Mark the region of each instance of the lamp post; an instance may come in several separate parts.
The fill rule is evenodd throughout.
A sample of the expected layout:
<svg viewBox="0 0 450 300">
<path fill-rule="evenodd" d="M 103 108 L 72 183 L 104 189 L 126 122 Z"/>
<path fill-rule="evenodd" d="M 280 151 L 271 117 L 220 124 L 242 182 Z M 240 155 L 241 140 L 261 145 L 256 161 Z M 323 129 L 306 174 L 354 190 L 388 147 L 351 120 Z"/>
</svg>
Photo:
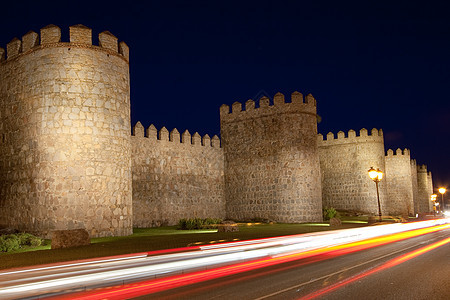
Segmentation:
<svg viewBox="0 0 450 300">
<path fill-rule="evenodd" d="M 432 203 L 433 207 L 433 212 L 436 217 L 436 202 L 435 202 L 437 199 L 437 194 L 432 194 L 430 197 L 433 204 Z"/>
<path fill-rule="evenodd" d="M 381 208 L 379 196 L 379 192 L 378 183 L 382 180 L 383 176 L 383 172 L 378 169 L 376 171 L 372 166 L 368 171 L 369 177 L 374 181 L 376 185 L 377 195 L 378 206 L 379 222 L 383 221 L 382 220 Z"/>
<path fill-rule="evenodd" d="M 444 195 L 446 191 L 446 188 L 442 187 L 438 189 L 439 193 L 441 193 L 442 197 L 442 201 L 440 209 L 441 209 L 441 212 L 443 212 L 445 208 Z"/>
<path fill-rule="evenodd" d="M 433 207 L 433 212 L 435 216 L 436 214 L 436 202 L 435 202 L 437 199 L 437 194 L 432 194 L 430 197 L 433 204 L 432 203 Z"/>
</svg>

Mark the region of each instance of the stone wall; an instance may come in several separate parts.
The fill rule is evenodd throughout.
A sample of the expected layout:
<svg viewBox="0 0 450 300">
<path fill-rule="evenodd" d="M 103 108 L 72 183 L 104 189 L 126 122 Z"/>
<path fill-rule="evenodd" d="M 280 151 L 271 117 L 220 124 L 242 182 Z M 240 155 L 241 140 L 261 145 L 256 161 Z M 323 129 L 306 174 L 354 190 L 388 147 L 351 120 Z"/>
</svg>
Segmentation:
<svg viewBox="0 0 450 300">
<path fill-rule="evenodd" d="M 321 134 L 318 135 L 318 143 L 320 158 L 320 162 L 322 177 L 322 189 L 323 205 L 326 206 L 344 210 L 352 210 L 371 213 L 378 214 L 378 209 L 376 189 L 376 184 L 368 177 L 368 171 L 371 167 L 378 168 L 385 173 L 385 166 L 384 143 L 382 130 L 372 129 L 370 136 L 366 129 L 361 129 L 358 137 L 354 130 L 349 130 L 347 137 L 343 131 L 338 132 L 336 139 L 333 133 L 328 133 L 325 140 Z M 382 180 L 379 185 L 381 208 L 383 213 L 387 213 L 386 198 L 387 198 L 386 185 L 386 181 Z"/>
<path fill-rule="evenodd" d="M 225 160 L 225 194 L 228 217 L 237 220 L 245 220 L 255 218 L 263 218 L 270 219 L 280 222 L 299 222 L 318 221 L 322 219 L 322 210 L 320 172 L 316 138 L 317 130 L 316 101 L 310 94 L 304 98 L 299 92 L 294 92 L 291 97 L 291 102 L 286 103 L 283 95 L 279 93 L 275 95 L 271 106 L 268 98 L 264 97 L 259 100 L 259 107 L 256 108 L 253 100 L 247 100 L 243 111 L 241 103 L 234 102 L 231 113 L 228 105 L 222 105 L 220 110 L 221 134 Z"/>
<path fill-rule="evenodd" d="M 428 182 L 428 177 L 427 166 L 425 165 L 418 165 L 417 168 L 417 172 L 418 194 L 417 203 L 418 211 L 419 213 L 424 212 L 429 212 L 430 210 L 430 205 L 431 197 L 430 186 Z"/>
<path fill-rule="evenodd" d="M 386 165 L 386 175 L 385 177 L 387 188 L 388 197 L 387 202 L 387 211 L 392 215 L 401 215 L 406 216 L 414 214 L 414 210 L 413 189 L 411 177 L 411 166 L 410 151 L 407 149 L 402 150 L 398 148 L 394 154 L 394 150 L 388 149 L 386 159 L 385 157 Z"/>
<path fill-rule="evenodd" d="M 92 237 L 131 234 L 132 226 L 130 139 L 130 109 L 128 48 L 123 42 L 118 44 L 117 39 L 109 33 L 101 33 L 98 39 L 109 41 L 109 49 L 92 45 L 91 30 L 83 26 L 71 26 L 70 31 L 70 43 L 61 43 L 61 31 L 59 27 L 51 25 L 41 29 L 41 43 L 36 32 L 28 32 L 21 40 L 13 39 L 7 46 L 7 58 L 0 62 L 0 137 L 1 141 L 0 156 L 0 226 L 7 226 L 49 237 L 52 230 L 86 228 Z"/>
<path fill-rule="evenodd" d="M 134 135 L 132 137 L 133 206 L 135 227 L 151 227 L 165 225 L 174 225 L 182 218 L 191 218 L 196 217 L 205 218 L 209 217 L 225 219 L 224 178 L 224 166 L 223 151 L 220 147 L 220 141 L 216 135 L 212 139 L 206 134 L 202 139 L 197 132 L 192 137 L 187 130 L 181 136 L 181 142 L 179 132 L 175 129 L 169 133 L 165 127 L 158 132 L 153 125 L 148 128 L 146 138 L 144 134 L 144 129 L 140 122 L 134 126 Z"/>
<path fill-rule="evenodd" d="M 430 172 L 428 172 L 427 177 L 428 190 L 428 194 L 430 195 L 428 199 L 429 209 L 430 212 L 433 211 L 433 202 L 431 200 L 431 195 L 434 194 L 433 184 L 432 177 L 432 173 Z"/>
<path fill-rule="evenodd" d="M 414 210 L 414 214 L 415 214 L 419 213 L 419 209 L 418 204 L 419 203 L 418 198 L 418 190 L 417 171 L 417 167 L 416 160 L 412 158 L 410 163 L 411 165 L 411 177 L 413 196 Z"/>
<path fill-rule="evenodd" d="M 363 128 L 358 137 L 354 131 L 327 134 L 325 141 L 317 132 L 316 99 L 294 92 L 287 103 L 280 92 L 274 96 L 272 104 L 265 96 L 257 102 L 247 100 L 244 110 L 239 102 L 232 104 L 232 111 L 226 104 L 219 108 L 223 149 L 218 138 L 178 132 L 175 128 L 170 134 L 164 127 L 159 132 L 151 125 L 146 132 L 139 122 L 134 129 L 134 136 L 130 136 L 130 107 L 129 52 L 127 45 L 108 32 L 99 33 L 99 46 L 92 45 L 92 30 L 82 25 L 70 26 L 70 42 L 61 42 L 61 29 L 52 24 L 41 29 L 40 34 L 30 31 L 20 39 L 14 38 L 0 54 L 0 227 L 10 227 L 48 237 L 53 230 L 86 229 L 92 237 L 131 234 L 133 224 L 137 227 L 172 225 L 182 218 L 200 217 L 229 218 L 240 220 L 263 218 L 283 222 L 308 222 L 322 220 L 321 204 L 345 210 L 354 210 L 377 214 L 376 187 L 366 174 L 370 167 L 380 168 L 386 175 L 379 188 L 383 213 L 404 214 L 430 211 L 430 196 L 433 191 L 432 177 L 424 165 L 417 167 L 414 160 L 408 161 L 410 152 L 392 152 L 385 158 L 382 130 L 372 129 L 371 135 Z"/>
</svg>

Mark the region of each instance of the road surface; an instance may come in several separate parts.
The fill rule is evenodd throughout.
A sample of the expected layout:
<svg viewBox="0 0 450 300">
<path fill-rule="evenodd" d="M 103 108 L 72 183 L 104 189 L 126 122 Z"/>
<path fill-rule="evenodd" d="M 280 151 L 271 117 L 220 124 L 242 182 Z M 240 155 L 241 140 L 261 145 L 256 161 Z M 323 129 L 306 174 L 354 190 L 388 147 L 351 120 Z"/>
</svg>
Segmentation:
<svg viewBox="0 0 450 300">
<path fill-rule="evenodd" d="M 337 257 L 327 256 L 315 257 L 230 276 L 149 295 L 141 299 L 291 299 L 309 299 L 365 299 L 403 299 L 407 300 L 422 299 L 450 299 L 450 243 L 441 246 L 393 266 L 387 264 L 404 255 L 450 237 L 450 229 L 425 235 Z"/>
<path fill-rule="evenodd" d="M 275 299 L 295 299 L 331 287 L 332 291 L 322 291 L 328 297 L 343 291 L 348 291 L 356 284 L 342 282 L 347 278 L 362 276 L 353 280 L 357 283 L 406 267 L 403 275 L 382 285 L 393 288 L 389 293 L 394 293 L 400 280 L 412 282 L 418 278 L 419 283 L 426 282 L 419 276 L 426 276 L 434 284 L 411 284 L 407 289 L 412 290 L 418 287 L 428 295 L 433 291 L 434 299 L 449 295 L 442 289 L 438 278 L 449 278 L 448 258 L 450 219 L 411 223 L 384 225 L 299 235 L 194 247 L 187 249 L 178 249 L 111 258 L 34 267 L 25 269 L 0 271 L 0 299 L 17 299 L 37 297 L 59 296 L 70 293 L 69 297 L 85 297 L 82 299 L 123 299 L 144 295 L 148 298 L 196 299 L 257 299 L 263 297 L 271 297 Z M 404 262 L 400 265 L 376 271 L 382 264 L 405 254 L 439 242 L 446 241 L 443 245 L 435 246 L 427 252 Z M 419 270 L 412 263 L 426 258 L 425 266 Z M 371 290 L 379 296 L 379 289 L 370 289 L 360 284 L 365 295 Z M 346 288 L 333 288 L 336 282 Z M 108 286 L 117 286 L 106 290 L 100 289 Z M 71 294 L 80 291 L 88 291 L 82 294 Z M 364 277 L 368 271 L 375 274 Z M 363 295 L 356 292 L 355 297 L 359 298 Z M 369 282 L 370 287 L 378 285 Z M 421 293 L 414 292 L 415 297 Z"/>
</svg>

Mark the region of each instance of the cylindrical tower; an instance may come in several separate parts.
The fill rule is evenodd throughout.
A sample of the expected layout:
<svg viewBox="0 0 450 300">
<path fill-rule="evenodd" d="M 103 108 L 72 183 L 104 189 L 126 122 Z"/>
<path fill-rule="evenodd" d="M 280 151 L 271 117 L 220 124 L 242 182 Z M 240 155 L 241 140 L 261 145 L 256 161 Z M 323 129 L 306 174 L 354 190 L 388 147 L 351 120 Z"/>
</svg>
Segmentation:
<svg viewBox="0 0 450 300">
<path fill-rule="evenodd" d="M 430 212 L 430 206 L 432 190 L 430 192 L 430 186 L 428 182 L 429 177 L 428 176 L 427 166 L 425 165 L 417 165 L 417 174 L 418 192 L 418 196 L 417 203 L 418 211 L 419 213 L 423 213 Z"/>
<path fill-rule="evenodd" d="M 317 130 L 316 101 L 310 94 L 303 99 L 302 93 L 294 92 L 289 103 L 285 103 L 284 96 L 279 93 L 275 95 L 273 105 L 269 105 L 269 99 L 264 97 L 259 100 L 259 107 L 255 109 L 255 103 L 252 99 L 247 101 L 243 111 L 241 103 L 233 103 L 231 114 L 228 106 L 224 105 L 220 108 L 222 142 L 225 159 L 225 192 L 227 217 L 238 220 L 246 220 L 256 218 L 271 219 L 280 222 L 305 222 L 322 220 L 322 205 L 319 160 L 316 137 Z"/>
<path fill-rule="evenodd" d="M 385 178 L 387 186 L 387 193 L 388 197 L 387 206 L 387 212 L 391 215 L 402 215 L 406 217 L 409 215 L 414 215 L 413 187 L 412 183 L 411 166 L 410 151 L 407 149 L 402 150 L 398 148 L 395 152 L 391 149 L 388 150 L 385 158 L 386 164 L 386 174 Z"/>
<path fill-rule="evenodd" d="M 7 46 L 7 58 L 0 62 L 0 107 L 1 117 L 0 136 L 1 140 L 0 167 L 1 194 L 0 201 L 0 226 L 6 226 L 37 233 L 47 237 L 52 230 L 85 228 L 93 236 L 108 236 L 127 235 L 132 233 L 131 167 L 130 152 L 130 97 L 128 47 L 109 32 L 99 33 L 99 46 L 92 46 L 92 30 L 82 25 L 70 26 L 70 42 L 61 42 L 61 32 L 59 27 L 50 25 L 41 29 L 40 36 L 34 32 L 29 32 L 20 40 L 14 39 Z"/>
<path fill-rule="evenodd" d="M 372 167 L 386 173 L 385 162 L 383 131 L 374 128 L 369 135 L 367 130 L 363 128 L 357 137 L 355 130 L 349 130 L 346 137 L 343 131 L 338 132 L 336 139 L 333 133 L 328 133 L 325 140 L 321 134 L 318 135 L 318 141 L 322 179 L 322 188 L 323 205 L 342 210 L 350 210 L 378 214 L 378 205 L 376 184 L 368 177 L 368 170 Z M 382 214 L 387 212 L 386 198 L 387 193 L 386 188 L 386 181 L 384 178 L 378 183 Z"/>
</svg>

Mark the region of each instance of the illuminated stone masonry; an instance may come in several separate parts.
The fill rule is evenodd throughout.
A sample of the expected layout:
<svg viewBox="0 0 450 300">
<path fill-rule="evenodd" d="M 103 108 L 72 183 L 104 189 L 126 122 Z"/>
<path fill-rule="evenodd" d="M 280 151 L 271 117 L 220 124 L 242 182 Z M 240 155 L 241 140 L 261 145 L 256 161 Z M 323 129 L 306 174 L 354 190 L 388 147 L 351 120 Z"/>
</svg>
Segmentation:
<svg viewBox="0 0 450 300">
<path fill-rule="evenodd" d="M 256 218 L 269 219 L 280 222 L 308 222 L 321 220 L 323 206 L 377 214 L 375 186 L 366 173 L 370 167 L 380 168 L 386 175 L 380 186 L 383 213 L 406 215 L 430 210 L 430 195 L 433 189 L 431 172 L 411 159 L 409 149 L 385 152 L 382 131 L 361 129 L 358 136 L 355 131 L 330 133 L 325 138 L 317 132 L 316 98 L 295 92 L 287 100 L 280 92 L 271 99 L 263 97 L 257 101 L 249 100 L 243 105 L 236 101 L 231 108 L 224 104 L 220 109 L 221 142 L 218 137 L 203 136 L 162 128 L 158 131 L 153 125 L 146 129 L 138 122 L 131 133 L 130 112 L 129 51 L 126 44 L 107 31 L 99 33 L 99 46 L 92 45 L 92 30 L 82 25 L 70 26 L 70 42 L 61 42 L 61 29 L 53 24 L 40 29 L 40 34 L 30 31 L 20 39 L 14 38 L 0 54 L 0 227 L 10 227 L 48 237 L 53 230 L 85 228 L 92 237 L 130 235 L 133 228 L 176 224 L 179 219 L 196 217 L 231 218 L 238 220 Z"/>
<path fill-rule="evenodd" d="M 7 46 L 7 58 L 0 49 L 0 112 L 1 116 L 0 131 L 1 142 L 0 155 L 0 225 L 38 233 L 49 238 L 51 230 L 86 228 L 92 236 L 128 235 L 132 233 L 131 147 L 128 46 L 108 32 L 99 33 L 100 46 L 93 46 L 91 29 L 81 25 L 70 26 L 70 42 L 61 42 L 61 30 L 58 26 L 50 25 L 41 29 L 40 34 L 29 32 L 20 39 L 13 39 Z"/>
</svg>

